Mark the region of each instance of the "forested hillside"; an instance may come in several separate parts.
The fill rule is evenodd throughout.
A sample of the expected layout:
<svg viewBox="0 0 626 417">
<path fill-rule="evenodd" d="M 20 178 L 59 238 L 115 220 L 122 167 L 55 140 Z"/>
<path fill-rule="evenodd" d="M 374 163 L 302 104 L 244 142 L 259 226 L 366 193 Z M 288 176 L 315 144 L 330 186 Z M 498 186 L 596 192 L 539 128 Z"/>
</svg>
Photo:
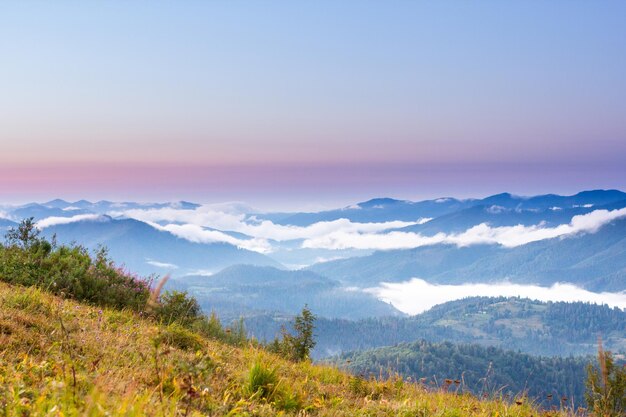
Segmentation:
<svg viewBox="0 0 626 417">
<path fill-rule="evenodd" d="M 389 304 L 377 299 L 374 295 L 360 291 L 352 291 L 342 286 L 339 282 L 309 271 L 297 271 L 281 270 L 276 268 L 245 265 L 236 265 L 209 276 L 187 276 L 172 279 L 167 286 L 185 290 L 194 295 L 206 312 L 215 311 L 226 320 L 274 312 L 293 315 L 300 311 L 303 305 L 308 304 L 320 317 L 332 317 L 354 319 L 369 317 L 394 316 L 405 316 Z"/>
<path fill-rule="evenodd" d="M 572 303 L 558 302 L 545 303 L 529 299 L 474 297 L 442 304 L 414 317 L 395 317 L 373 318 L 356 321 L 318 318 L 317 332 L 318 344 L 314 353 L 319 358 L 343 352 L 385 346 L 422 339 L 434 342 L 449 341 L 499 347 L 537 355 L 567 355 L 593 354 L 597 347 L 597 337 L 601 336 L 607 349 L 617 352 L 626 352 L 626 312 L 618 308 L 579 302 Z M 272 339 L 289 316 L 265 315 L 246 318 L 246 325 L 249 332 L 261 339 Z"/>
<path fill-rule="evenodd" d="M 348 285 L 363 287 L 377 286 L 381 282 L 401 282 L 417 277 L 432 283 L 445 284 L 459 284 L 475 282 L 512 282 L 524 284 L 550 285 L 564 281 L 578 285 L 592 291 L 622 291 L 626 289 L 626 219 L 621 218 L 613 221 L 593 233 L 584 233 L 560 238 L 546 239 L 507 249 L 500 245 L 478 244 L 460 247 L 452 244 L 440 244 L 400 250 L 377 251 L 371 255 L 316 264 L 310 267 L 311 271 L 343 281 Z"/>
<path fill-rule="evenodd" d="M 404 377 L 409 377 L 427 386 L 443 387 L 449 391 L 460 392 L 470 392 L 479 396 L 503 396 L 507 398 L 518 398 L 527 396 L 544 407 L 558 406 L 562 401 L 577 406 L 584 405 L 586 366 L 593 361 L 592 357 L 583 358 L 537 357 L 496 348 L 467 344 L 418 342 L 341 355 L 332 362 L 356 373 L 364 375 L 386 375 L 398 372 Z"/>
</svg>

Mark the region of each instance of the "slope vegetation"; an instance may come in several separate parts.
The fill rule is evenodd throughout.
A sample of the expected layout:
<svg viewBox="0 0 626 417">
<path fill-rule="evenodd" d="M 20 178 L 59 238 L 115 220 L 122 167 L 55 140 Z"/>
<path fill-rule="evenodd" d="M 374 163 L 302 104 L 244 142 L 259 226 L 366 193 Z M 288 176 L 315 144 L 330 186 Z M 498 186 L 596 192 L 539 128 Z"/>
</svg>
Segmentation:
<svg viewBox="0 0 626 417">
<path fill-rule="evenodd" d="M 94 307 L 50 295 L 38 289 L 0 285 L 0 416 L 81 415 L 169 416 L 180 415 L 249 416 L 300 415 L 345 416 L 351 415 L 406 416 L 528 416 L 540 414 L 528 403 L 519 405 L 502 400 L 480 400 L 468 394 L 458 394 L 429 389 L 396 377 L 382 381 L 355 377 L 331 367 L 285 361 L 249 341 L 239 346 L 208 338 L 175 324 L 165 326 L 131 311 Z M 567 415 L 564 411 L 548 415 Z"/>
<path fill-rule="evenodd" d="M 81 246 L 60 246 L 41 237 L 31 219 L 7 233 L 6 245 L 0 245 L 0 416 L 144 416 L 243 416 L 308 415 L 331 416 L 365 415 L 386 416 L 512 416 L 523 417 L 540 414 L 524 397 L 512 402 L 499 398 L 483 402 L 469 393 L 453 393 L 412 383 L 395 374 L 385 379 L 365 378 L 348 374 L 332 367 L 313 365 L 304 353 L 299 362 L 273 354 L 260 343 L 247 339 L 243 327 L 224 328 L 215 316 L 202 316 L 197 301 L 180 292 L 161 292 L 163 280 L 153 287 L 146 281 L 117 267 L 102 249 L 92 256 Z M 566 415 L 567 409 L 549 415 Z"/>
</svg>

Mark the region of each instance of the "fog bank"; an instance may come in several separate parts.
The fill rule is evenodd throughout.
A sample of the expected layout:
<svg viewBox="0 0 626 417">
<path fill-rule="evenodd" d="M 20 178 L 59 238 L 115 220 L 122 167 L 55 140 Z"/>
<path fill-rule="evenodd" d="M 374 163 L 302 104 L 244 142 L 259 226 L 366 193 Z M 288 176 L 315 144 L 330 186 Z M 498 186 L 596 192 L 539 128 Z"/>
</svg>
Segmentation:
<svg viewBox="0 0 626 417">
<path fill-rule="evenodd" d="M 421 279 L 415 278 L 409 281 L 398 283 L 381 283 L 379 287 L 371 288 L 364 290 L 375 295 L 383 301 L 388 302 L 401 311 L 413 315 L 418 314 L 427 310 L 438 304 L 473 296 L 484 296 L 495 297 L 504 296 L 509 297 L 518 296 L 546 302 L 551 301 L 561 301 L 572 302 L 579 301 L 600 304 L 606 304 L 612 307 L 626 308 L 626 292 L 612 293 L 594 293 L 568 283 L 557 283 L 549 287 L 544 287 L 536 285 L 522 285 L 503 282 L 494 284 L 486 284 L 480 283 L 456 285 L 445 285 L 431 284 Z"/>
</svg>

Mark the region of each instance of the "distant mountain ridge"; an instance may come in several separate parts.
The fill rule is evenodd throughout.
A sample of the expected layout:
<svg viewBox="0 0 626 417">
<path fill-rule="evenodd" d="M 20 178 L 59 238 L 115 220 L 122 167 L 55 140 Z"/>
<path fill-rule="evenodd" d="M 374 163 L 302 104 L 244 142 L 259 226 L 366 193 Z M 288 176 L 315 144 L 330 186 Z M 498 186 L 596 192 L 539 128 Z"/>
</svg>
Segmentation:
<svg viewBox="0 0 626 417">
<path fill-rule="evenodd" d="M 438 233 L 459 233 L 479 224 L 487 224 L 491 227 L 499 227 L 519 225 L 530 226 L 541 224 L 545 227 L 555 227 L 559 225 L 569 223 L 573 217 L 590 213 L 596 210 L 614 210 L 626 207 L 626 200 L 617 200 L 604 204 L 592 205 L 588 204 L 580 205 L 571 205 L 567 207 L 554 206 L 547 208 L 523 208 L 517 207 L 513 208 L 496 205 L 477 205 L 438 217 L 425 223 L 405 227 L 396 230 L 404 232 L 413 232 L 428 235 L 434 235 Z"/>
<path fill-rule="evenodd" d="M 169 287 L 187 291 L 197 298 L 201 306 L 207 311 L 215 311 L 222 317 L 233 319 L 259 314 L 276 313 L 296 315 L 304 305 L 308 305 L 320 317 L 357 319 L 366 317 L 403 316 L 403 314 L 390 305 L 379 300 L 370 294 L 347 289 L 338 282 L 310 271 L 290 271 L 273 268 L 248 265 L 237 265 L 225 269 L 218 273 L 208 276 L 188 276 L 176 277 L 168 283 Z"/>
<path fill-rule="evenodd" d="M 471 199 L 461 200 L 449 197 L 414 202 L 407 200 L 399 200 L 388 198 L 376 198 L 340 209 L 311 213 L 285 213 L 279 216 L 271 215 L 266 217 L 277 223 L 304 226 L 323 221 L 329 221 L 346 218 L 356 222 L 377 222 L 398 220 L 409 221 L 415 221 L 421 218 L 435 218 L 455 212 L 477 206 L 499 206 L 506 209 L 529 210 L 546 210 L 557 207 L 562 209 L 571 208 L 581 208 L 585 205 L 595 206 L 608 204 L 619 201 L 626 200 L 626 193 L 618 190 L 592 190 L 582 192 L 569 196 L 561 196 L 554 194 L 549 194 L 531 197 L 523 197 L 515 196 L 509 193 L 503 193 L 487 197 L 483 199 Z M 259 218 L 264 218 L 264 214 L 259 214 Z"/>
<path fill-rule="evenodd" d="M 7 230 L 14 227 L 18 224 L 10 220 L 2 218 L 0 218 L 0 233 L 6 233 Z"/>
<path fill-rule="evenodd" d="M 398 282 L 417 277 L 433 283 L 446 284 L 458 284 L 470 282 L 500 282 L 504 280 L 526 284 L 550 285 L 556 282 L 570 282 L 594 291 L 626 291 L 626 219 L 612 221 L 595 233 L 541 240 L 509 249 L 494 245 L 475 245 L 463 247 L 447 244 L 434 245 L 405 250 L 380 251 L 368 256 L 327 262 L 310 266 L 309 270 L 341 280 L 348 285 L 373 286 L 383 281 Z"/>
<path fill-rule="evenodd" d="M 194 209 L 200 207 L 200 204 L 183 201 L 170 203 L 147 203 L 125 202 L 114 202 L 103 200 L 95 202 L 91 202 L 87 200 L 79 200 L 74 202 L 70 202 L 60 199 L 56 199 L 43 203 L 30 203 L 14 207 L 9 213 L 13 219 L 18 221 L 27 218 L 32 217 L 36 220 L 40 220 L 48 217 L 71 217 L 80 214 L 107 214 L 117 211 L 135 209 L 156 209 L 165 208 Z"/>
<path fill-rule="evenodd" d="M 273 266 L 281 266 L 277 262 L 260 253 L 242 249 L 227 243 L 197 243 L 175 236 L 168 232 L 160 231 L 145 223 L 131 219 L 115 219 L 105 216 L 103 221 L 86 220 L 52 226 L 44 229 L 43 234 L 49 237 L 55 235 L 59 243 L 78 243 L 95 250 L 100 245 L 106 246 L 114 259 L 137 273 L 148 275 L 157 270 L 163 274 L 167 273 L 188 274 L 198 270 L 216 272 L 231 265 L 245 263 Z"/>
<path fill-rule="evenodd" d="M 308 269 L 345 285 L 361 287 L 378 285 L 382 281 L 398 282 L 416 277 L 435 283 L 491 282 L 505 280 L 546 285 L 559 281 L 572 282 L 593 291 L 621 291 L 626 287 L 625 242 L 626 232 L 623 222 L 614 221 L 595 233 L 543 240 L 508 249 L 496 244 L 473 244 L 467 247 L 439 244 L 408 249 L 392 249 L 376 252 L 371 247 L 306 245 L 308 239 L 333 242 L 333 227 L 340 228 L 338 233 L 366 234 L 371 241 L 394 232 L 424 236 L 461 233 L 481 224 L 494 228 L 520 225 L 538 228 L 554 228 L 569 223 L 574 216 L 589 214 L 597 210 L 613 210 L 626 208 L 626 193 L 618 190 L 591 190 L 568 196 L 552 194 L 524 197 L 503 193 L 480 199 L 461 200 L 449 197 L 414 202 L 389 198 L 376 198 L 340 209 L 311 213 L 256 213 L 239 203 L 236 208 L 211 208 L 187 201 L 168 203 L 145 203 L 54 199 L 47 202 L 2 207 L 4 219 L 0 219 L 0 232 L 5 231 L 24 218 L 33 217 L 38 221 L 59 217 L 67 220 L 50 219 L 43 233 L 49 236 L 55 233 L 61 242 L 76 242 L 93 248 L 100 244 L 108 246 L 112 254 L 140 273 L 187 275 L 201 273 L 215 273 L 230 266 L 241 264 Z M 186 233 L 164 232 L 150 225 L 167 226 L 190 226 Z M 211 213 L 218 219 L 225 214 L 218 210 L 234 210 L 226 222 L 210 225 Z M 381 224 L 394 221 L 411 222 L 416 224 L 397 228 L 381 229 Z M 95 224 L 86 217 L 107 215 L 111 220 Z M 168 214 L 163 218 L 145 222 L 161 211 Z M 210 224 L 185 224 L 199 217 Z M 128 218 L 139 213 L 148 217 Z M 321 223 L 343 219 L 335 224 Z"/>
</svg>

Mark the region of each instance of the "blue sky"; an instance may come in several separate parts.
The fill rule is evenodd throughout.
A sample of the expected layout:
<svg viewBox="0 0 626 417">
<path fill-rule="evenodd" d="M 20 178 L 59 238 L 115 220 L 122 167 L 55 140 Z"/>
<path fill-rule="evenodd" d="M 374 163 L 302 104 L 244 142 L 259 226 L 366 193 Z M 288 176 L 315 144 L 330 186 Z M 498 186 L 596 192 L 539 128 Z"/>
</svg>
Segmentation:
<svg viewBox="0 0 626 417">
<path fill-rule="evenodd" d="M 380 195 L 411 198 L 445 195 L 478 195 L 506 190 L 520 193 L 571 192 L 584 188 L 626 188 L 626 24 L 626 3 L 617 1 L 407 2 L 281 2 L 277 1 L 241 2 L 37 2 L 11 1 L 0 4 L 0 146 L 0 197 L 19 200 L 30 196 L 184 198 L 203 199 L 335 201 Z"/>
</svg>

